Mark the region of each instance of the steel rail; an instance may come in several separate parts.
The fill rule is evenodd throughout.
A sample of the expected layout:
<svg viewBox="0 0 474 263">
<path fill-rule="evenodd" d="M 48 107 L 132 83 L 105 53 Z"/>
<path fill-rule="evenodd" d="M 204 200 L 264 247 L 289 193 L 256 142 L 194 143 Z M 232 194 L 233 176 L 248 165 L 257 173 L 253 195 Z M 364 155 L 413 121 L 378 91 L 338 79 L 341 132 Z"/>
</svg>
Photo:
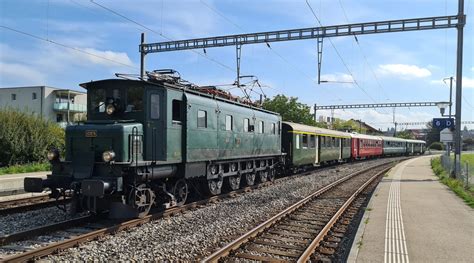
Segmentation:
<svg viewBox="0 0 474 263">
<path fill-rule="evenodd" d="M 230 252 L 237 249 L 247 242 L 252 238 L 256 237 L 256 236 L 272 226 L 277 222 L 281 220 L 291 213 L 305 204 L 336 186 L 356 176 L 369 171 L 376 168 L 389 164 L 390 162 L 386 163 L 380 164 L 355 172 L 344 177 L 320 189 L 301 200 L 282 211 L 259 225 L 233 241 L 204 259 L 202 262 L 218 262 L 219 259 L 226 256 L 230 254 Z M 384 169 L 385 172 L 388 169 Z"/>
<path fill-rule="evenodd" d="M 15 205 L 19 203 L 23 203 L 41 200 L 45 199 L 49 199 L 48 193 L 43 195 L 40 195 L 28 197 L 21 198 L 8 200 L 0 202 L 0 208 L 3 209 L 3 208 Z M 2 211 L 1 209 L 0 211 Z"/>
<path fill-rule="evenodd" d="M 266 182 L 256 185 L 247 187 L 205 199 L 190 203 L 180 207 L 175 207 L 156 213 L 147 216 L 143 218 L 129 220 L 127 221 L 121 222 L 113 226 L 107 227 L 100 229 L 64 240 L 21 253 L 8 256 L 4 258 L 0 258 L 0 262 L 22 262 L 49 255 L 58 251 L 76 246 L 81 243 L 87 242 L 98 238 L 101 236 L 114 233 L 150 222 L 162 218 L 174 215 L 190 209 L 192 209 L 205 204 L 212 203 L 223 198 L 233 197 L 239 194 L 262 188 L 274 182 Z M 366 171 L 394 162 L 392 161 L 388 161 L 351 174 L 321 189 L 320 190 L 320 194 L 330 189 L 330 186 L 344 181 L 350 179 L 350 176 L 355 176 Z M 304 174 L 313 173 L 311 172 L 301 173 Z M 289 177 L 279 178 L 282 179 Z"/>
<path fill-rule="evenodd" d="M 84 216 L 68 220 L 39 227 L 30 229 L 20 232 L 5 235 L 0 237 L 0 246 L 4 246 L 13 242 L 24 240 L 24 239 L 42 235 L 48 233 L 60 230 L 65 229 L 71 226 L 76 226 L 79 224 L 90 222 L 95 218 L 90 215 L 86 215 L 88 216 Z"/>
<path fill-rule="evenodd" d="M 298 263 L 307 262 L 316 249 L 332 227 L 335 225 L 338 220 L 351 204 L 361 192 L 365 190 L 366 187 L 386 172 L 392 168 L 389 167 L 379 172 L 366 182 L 355 192 L 350 197 L 343 205 L 323 228 L 319 233 L 309 245 L 306 250 L 305 250 L 297 261 Z"/>
</svg>

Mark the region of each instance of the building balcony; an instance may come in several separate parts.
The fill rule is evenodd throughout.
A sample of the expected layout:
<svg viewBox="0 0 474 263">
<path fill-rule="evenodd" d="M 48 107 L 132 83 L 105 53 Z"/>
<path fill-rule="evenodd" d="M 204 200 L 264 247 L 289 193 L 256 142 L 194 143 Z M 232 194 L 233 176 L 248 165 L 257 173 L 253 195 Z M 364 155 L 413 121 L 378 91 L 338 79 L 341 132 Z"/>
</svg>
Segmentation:
<svg viewBox="0 0 474 263">
<path fill-rule="evenodd" d="M 71 112 L 86 112 L 87 110 L 87 106 L 83 104 L 76 104 L 64 102 L 60 102 L 58 103 L 54 103 L 53 105 L 53 109 L 56 111 L 67 111 L 69 110 Z"/>
</svg>

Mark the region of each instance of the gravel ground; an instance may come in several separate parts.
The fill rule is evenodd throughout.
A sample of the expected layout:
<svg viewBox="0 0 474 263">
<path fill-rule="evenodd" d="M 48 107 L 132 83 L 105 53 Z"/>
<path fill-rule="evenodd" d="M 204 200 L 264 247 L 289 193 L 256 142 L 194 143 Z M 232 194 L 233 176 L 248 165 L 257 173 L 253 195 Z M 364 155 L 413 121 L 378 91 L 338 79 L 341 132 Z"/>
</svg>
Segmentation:
<svg viewBox="0 0 474 263">
<path fill-rule="evenodd" d="M 78 215 L 71 216 L 56 207 L 48 207 L 50 208 L 45 208 L 18 213 L 7 215 L 0 218 L 0 236 L 5 235 L 38 227 L 74 218 L 80 216 Z"/>
<path fill-rule="evenodd" d="M 78 247 L 69 249 L 43 259 L 47 261 L 57 261 L 128 260 L 137 260 L 141 261 L 150 260 L 190 261 L 211 254 L 213 250 L 220 247 L 282 210 L 305 197 L 317 189 L 346 175 L 355 169 L 370 166 L 387 160 L 382 159 L 352 164 L 346 164 L 319 171 L 315 171 L 315 175 L 295 176 L 289 180 L 286 178 L 278 181 L 273 185 L 191 211 L 172 217 L 151 222 L 127 231 L 122 231 L 112 236 L 106 236 L 101 240 L 89 242 Z"/>
</svg>

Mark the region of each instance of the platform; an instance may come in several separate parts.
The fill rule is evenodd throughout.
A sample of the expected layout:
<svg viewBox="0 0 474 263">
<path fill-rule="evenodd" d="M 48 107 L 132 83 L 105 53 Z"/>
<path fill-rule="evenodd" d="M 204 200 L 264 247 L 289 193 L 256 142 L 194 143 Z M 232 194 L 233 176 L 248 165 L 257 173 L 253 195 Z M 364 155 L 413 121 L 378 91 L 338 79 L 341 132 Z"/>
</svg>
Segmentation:
<svg viewBox="0 0 474 263">
<path fill-rule="evenodd" d="M 440 183 L 432 171 L 430 165 L 430 160 L 434 156 L 424 156 L 402 162 L 392 169 L 377 187 L 368 205 L 349 256 L 348 262 L 474 262 L 474 210 L 468 206 L 446 186 Z"/>
<path fill-rule="evenodd" d="M 25 177 L 37 177 L 46 178 L 47 173 L 48 174 L 52 172 L 45 171 L 47 172 L 38 172 L 26 173 L 16 174 L 0 175 L 0 196 L 12 195 L 24 193 L 23 185 L 23 181 Z"/>
</svg>

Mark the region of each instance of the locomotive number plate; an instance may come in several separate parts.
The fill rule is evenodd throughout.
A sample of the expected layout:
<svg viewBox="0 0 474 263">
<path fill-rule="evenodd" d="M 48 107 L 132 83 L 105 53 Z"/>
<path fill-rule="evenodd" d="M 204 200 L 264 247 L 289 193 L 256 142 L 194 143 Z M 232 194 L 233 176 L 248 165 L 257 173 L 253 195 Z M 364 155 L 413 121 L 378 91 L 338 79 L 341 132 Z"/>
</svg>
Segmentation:
<svg viewBox="0 0 474 263">
<path fill-rule="evenodd" d="M 97 137 L 97 131 L 95 130 L 86 130 L 85 133 L 85 137 Z"/>
</svg>

